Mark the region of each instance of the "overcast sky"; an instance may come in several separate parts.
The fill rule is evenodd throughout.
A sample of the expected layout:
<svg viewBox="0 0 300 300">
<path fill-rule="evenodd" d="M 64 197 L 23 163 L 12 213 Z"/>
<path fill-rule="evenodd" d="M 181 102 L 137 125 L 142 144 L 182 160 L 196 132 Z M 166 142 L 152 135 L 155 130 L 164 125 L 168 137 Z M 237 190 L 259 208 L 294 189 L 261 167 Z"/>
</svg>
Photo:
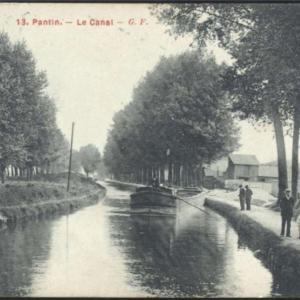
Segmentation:
<svg viewBox="0 0 300 300">
<path fill-rule="evenodd" d="M 58 111 L 57 118 L 59 127 L 69 139 L 72 120 L 76 123 L 75 132 L 74 149 L 90 143 L 97 145 L 102 153 L 106 140 L 107 132 L 111 125 L 113 115 L 131 100 L 133 89 L 146 72 L 152 69 L 162 55 L 166 56 L 183 52 L 189 49 L 190 37 L 176 39 L 164 32 L 167 28 L 150 15 L 147 4 L 21 4 L 0 4 L 0 29 L 8 33 L 12 41 L 24 39 L 36 58 L 38 68 L 47 72 L 49 84 L 48 89 L 49 94 L 54 97 Z M 239 122 L 242 128 L 241 147 L 237 153 L 256 154 L 261 163 L 276 159 L 276 148 L 272 126 L 258 130 L 246 122 Z M 113 19 L 115 25 L 110 27 L 90 26 L 78 26 L 76 21 L 89 20 L 90 18 L 101 19 Z M 64 24 L 61 26 L 33 26 L 31 21 L 35 18 L 40 19 L 58 19 Z M 223 51 L 210 47 L 216 55 L 219 62 L 227 59 Z M 137 23 L 141 18 L 146 19 L 147 25 L 128 25 L 129 18 L 134 18 Z M 24 17 L 30 23 L 26 26 L 18 26 L 16 20 Z M 291 139 L 287 138 L 288 159 L 291 151 Z M 73 24 L 66 24 L 65 21 L 71 21 Z"/>
</svg>

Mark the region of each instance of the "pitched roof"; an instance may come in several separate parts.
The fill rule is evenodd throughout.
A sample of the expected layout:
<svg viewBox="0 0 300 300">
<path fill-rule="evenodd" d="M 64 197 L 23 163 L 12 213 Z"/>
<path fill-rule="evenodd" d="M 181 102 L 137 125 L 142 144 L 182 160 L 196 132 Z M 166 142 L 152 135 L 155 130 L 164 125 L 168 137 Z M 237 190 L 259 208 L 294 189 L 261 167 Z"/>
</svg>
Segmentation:
<svg viewBox="0 0 300 300">
<path fill-rule="evenodd" d="M 237 154 L 230 154 L 229 157 L 233 164 L 238 165 L 259 165 L 259 162 L 255 155 L 251 155 Z"/>
</svg>

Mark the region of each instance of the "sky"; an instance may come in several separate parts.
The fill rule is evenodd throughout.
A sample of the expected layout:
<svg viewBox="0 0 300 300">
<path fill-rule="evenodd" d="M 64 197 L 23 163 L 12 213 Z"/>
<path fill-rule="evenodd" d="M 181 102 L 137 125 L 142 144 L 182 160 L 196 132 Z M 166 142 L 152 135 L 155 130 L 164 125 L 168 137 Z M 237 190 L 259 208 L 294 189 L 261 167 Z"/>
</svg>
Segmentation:
<svg viewBox="0 0 300 300">
<path fill-rule="evenodd" d="M 63 4 L 54 3 L 50 4 L 24 3 L 5 4 L 0 3 L 0 30 L 7 32 L 12 41 L 25 40 L 28 47 L 33 53 L 39 70 L 46 71 L 48 80 L 47 93 L 54 98 L 58 110 L 57 115 L 57 124 L 69 140 L 71 128 L 71 123 L 75 121 L 74 149 L 78 149 L 82 146 L 90 143 L 94 144 L 103 152 L 108 131 L 112 124 L 113 115 L 132 100 L 132 91 L 144 75 L 157 64 L 161 56 L 166 56 L 178 54 L 190 49 L 191 37 L 187 37 L 175 39 L 166 32 L 167 27 L 157 21 L 155 17 L 150 14 L 147 4 L 81 4 L 77 3 Z M 261 163 L 276 160 L 276 146 L 272 126 L 257 129 L 247 121 L 239 122 L 241 129 L 241 148 L 235 153 L 250 154 L 255 154 Z M 217 62 L 228 61 L 228 55 L 222 50 L 212 45 L 208 48 L 216 55 Z M 91 19 L 106 20 L 113 20 L 113 26 L 93 26 L 89 23 Z M 37 25 L 39 20 L 58 20 L 63 25 Z M 286 146 L 289 159 L 291 151 L 291 139 L 286 136 Z M 28 25 L 17 25 L 22 23 L 21 18 L 25 18 Z M 88 25 L 82 25 L 85 19 Z"/>
</svg>

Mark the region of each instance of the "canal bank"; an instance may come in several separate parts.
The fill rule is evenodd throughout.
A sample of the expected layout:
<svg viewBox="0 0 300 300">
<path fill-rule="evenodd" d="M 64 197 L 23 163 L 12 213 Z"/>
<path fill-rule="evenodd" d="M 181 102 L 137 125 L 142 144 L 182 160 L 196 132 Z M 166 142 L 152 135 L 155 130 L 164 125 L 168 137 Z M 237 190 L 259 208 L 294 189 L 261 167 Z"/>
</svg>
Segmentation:
<svg viewBox="0 0 300 300">
<path fill-rule="evenodd" d="M 56 214 L 63 214 L 72 212 L 89 205 L 96 204 L 99 200 L 105 196 L 105 188 L 92 180 L 78 174 L 72 174 L 72 183 L 70 192 L 66 192 L 66 174 L 54 174 L 50 175 L 46 175 L 36 178 L 31 182 L 9 180 L 6 184 L 0 187 L 0 225 L 12 224 L 17 222 L 24 221 L 31 219 L 36 219 Z"/>
<path fill-rule="evenodd" d="M 300 274 L 300 241 L 298 238 L 298 231 L 294 222 L 292 225 L 292 232 L 293 238 L 283 238 L 278 235 L 280 231 L 281 219 L 280 214 L 263 207 L 252 206 L 252 211 L 240 211 L 238 203 L 234 201 L 224 201 L 217 199 L 206 197 L 204 203 L 205 206 L 217 212 L 229 220 L 229 221 L 243 239 L 243 242 L 247 245 L 272 273 L 274 278 L 274 284 L 280 290 L 292 296 L 297 296 L 300 292 L 299 280 Z"/>
</svg>

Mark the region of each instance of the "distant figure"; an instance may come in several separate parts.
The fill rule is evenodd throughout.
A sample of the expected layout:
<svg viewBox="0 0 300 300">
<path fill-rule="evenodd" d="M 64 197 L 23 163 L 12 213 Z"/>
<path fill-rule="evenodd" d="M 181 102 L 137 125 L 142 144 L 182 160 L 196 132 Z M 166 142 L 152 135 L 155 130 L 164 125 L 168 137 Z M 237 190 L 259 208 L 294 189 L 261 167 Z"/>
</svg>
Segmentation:
<svg viewBox="0 0 300 300">
<path fill-rule="evenodd" d="M 152 186 L 154 189 L 158 189 L 159 187 L 159 181 L 157 177 L 155 175 L 152 180 Z"/>
<path fill-rule="evenodd" d="M 253 193 L 251 189 L 250 189 L 248 185 L 246 185 L 245 188 L 246 188 L 245 191 L 246 207 L 247 210 L 251 210 L 251 201 Z"/>
<path fill-rule="evenodd" d="M 291 221 L 293 214 L 293 208 L 295 201 L 290 195 L 290 190 L 286 189 L 281 199 L 279 199 L 279 205 L 281 209 L 282 224 L 281 227 L 281 236 L 284 236 L 285 230 L 285 226 L 287 223 L 287 228 L 286 235 L 287 237 L 291 237 L 290 232 L 291 225 Z"/>
<path fill-rule="evenodd" d="M 239 187 L 239 197 L 241 210 L 245 210 L 245 190 L 241 184 Z"/>
</svg>

